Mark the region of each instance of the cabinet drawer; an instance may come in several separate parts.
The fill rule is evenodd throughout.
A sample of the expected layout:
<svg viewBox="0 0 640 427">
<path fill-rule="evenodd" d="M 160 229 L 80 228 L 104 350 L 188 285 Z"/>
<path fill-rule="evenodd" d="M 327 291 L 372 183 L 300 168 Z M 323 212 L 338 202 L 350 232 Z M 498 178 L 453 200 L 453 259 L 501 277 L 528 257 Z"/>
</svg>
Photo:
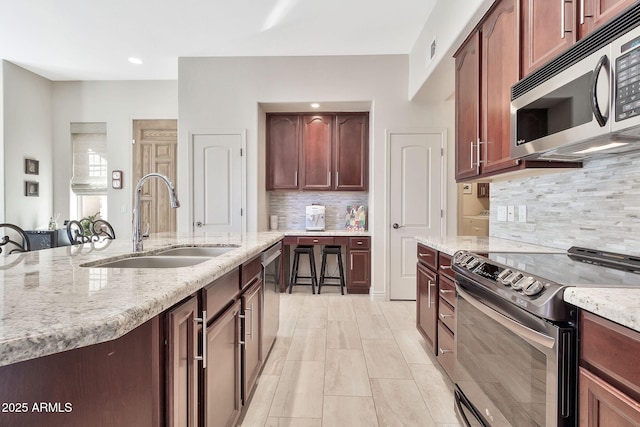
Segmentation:
<svg viewBox="0 0 640 427">
<path fill-rule="evenodd" d="M 438 256 L 439 266 L 438 270 L 439 274 L 448 276 L 452 281 L 454 278 L 454 274 L 451 268 L 452 260 L 451 256 L 442 252 L 440 252 Z"/>
<path fill-rule="evenodd" d="M 328 236 L 307 236 L 303 237 L 298 237 L 297 243 L 300 245 L 330 245 L 334 244 L 334 237 Z"/>
<path fill-rule="evenodd" d="M 455 287 L 454 282 L 447 277 L 440 275 L 439 289 L 439 293 L 440 297 L 446 300 L 452 307 L 456 307 L 455 292 Z"/>
<path fill-rule="evenodd" d="M 581 325 L 580 356 L 581 364 L 593 367 L 607 376 L 607 380 L 615 386 L 635 399 L 640 400 L 640 365 L 637 358 L 640 353 L 640 333 L 590 313 L 582 311 L 580 317 Z"/>
<path fill-rule="evenodd" d="M 349 238 L 349 242 L 348 244 L 351 249 L 358 249 L 362 248 L 365 249 L 370 248 L 370 239 L 367 237 L 351 237 Z"/>
<path fill-rule="evenodd" d="M 438 317 L 441 322 L 449 328 L 449 330 L 455 333 L 455 309 L 450 305 L 442 298 L 440 298 L 440 302 L 438 308 L 438 313 L 439 311 Z"/>
<path fill-rule="evenodd" d="M 579 397 L 578 401 L 579 425 L 583 426 L 607 426 L 640 425 L 640 404 L 595 375 L 580 367 L 578 380 L 579 386 Z"/>
<path fill-rule="evenodd" d="M 261 274 L 262 267 L 261 260 L 261 255 L 259 255 L 241 265 L 241 275 L 240 290 L 245 289 L 253 280 L 257 276 Z"/>
<path fill-rule="evenodd" d="M 238 288 L 240 281 L 239 269 L 235 269 L 203 288 L 203 310 L 207 310 L 207 322 L 218 314 L 230 303 L 236 298 L 239 292 Z"/>
<path fill-rule="evenodd" d="M 433 270 L 437 272 L 438 262 L 438 251 L 424 245 L 418 243 L 417 248 L 417 258 L 419 262 L 424 264 Z"/>
<path fill-rule="evenodd" d="M 453 378 L 455 357 L 454 352 L 454 335 L 445 327 L 443 323 L 439 321 L 438 324 L 438 339 L 437 358 L 439 362 L 448 374 L 450 378 Z"/>
</svg>

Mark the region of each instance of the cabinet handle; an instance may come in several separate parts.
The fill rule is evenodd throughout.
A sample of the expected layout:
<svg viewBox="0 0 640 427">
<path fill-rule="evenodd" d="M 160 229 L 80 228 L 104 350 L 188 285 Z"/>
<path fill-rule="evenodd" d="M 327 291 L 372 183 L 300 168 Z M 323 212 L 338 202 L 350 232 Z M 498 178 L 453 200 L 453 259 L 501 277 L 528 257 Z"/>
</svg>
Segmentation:
<svg viewBox="0 0 640 427">
<path fill-rule="evenodd" d="M 362 241 L 358 241 L 357 244 L 358 245 L 363 245 L 363 242 Z"/>
<path fill-rule="evenodd" d="M 331 186 L 331 172 L 329 171 L 327 171 L 327 175 L 328 185 Z"/>
<path fill-rule="evenodd" d="M 439 352 L 442 354 L 448 353 L 452 353 L 454 351 L 452 350 L 444 349 L 440 347 L 439 348 Z"/>
<path fill-rule="evenodd" d="M 242 314 L 238 314 L 238 318 L 241 319 L 246 319 L 246 316 Z M 245 340 L 240 339 L 239 342 L 240 345 L 245 345 Z"/>
<path fill-rule="evenodd" d="M 444 294 L 453 293 L 453 290 L 444 289 L 440 289 L 440 293 Z"/>
<path fill-rule="evenodd" d="M 297 188 L 298 184 L 298 173 L 299 172 L 295 171 L 295 185 Z"/>
<path fill-rule="evenodd" d="M 352 272 L 353 268 L 353 254 L 351 254 L 350 257 L 350 269 Z"/>
<path fill-rule="evenodd" d="M 439 267 L 443 270 L 448 270 L 452 268 L 450 265 L 442 265 Z"/>
<path fill-rule="evenodd" d="M 476 145 L 477 157 L 477 167 L 479 168 L 481 163 L 485 163 L 485 161 L 480 158 L 480 145 L 485 143 L 479 139 L 481 138 L 478 138 L 477 147 Z M 485 157 L 486 159 L 486 156 Z"/>
<path fill-rule="evenodd" d="M 313 243 L 317 243 L 320 241 L 317 239 L 313 239 Z"/>
<path fill-rule="evenodd" d="M 340 172 L 336 171 L 336 188 L 339 184 L 339 173 Z"/>
<path fill-rule="evenodd" d="M 254 319 L 253 312 L 253 304 L 251 304 L 250 308 L 245 308 L 245 314 L 247 310 L 248 311 L 250 312 L 250 327 L 248 335 L 252 338 L 250 339 L 253 340 L 253 317 Z M 245 336 L 245 340 L 246 342 L 246 338 Z"/>
<path fill-rule="evenodd" d="M 580 23 L 582 26 L 585 22 L 585 14 L 584 10 L 585 4 L 584 0 L 581 0 L 580 3 Z"/>
<path fill-rule="evenodd" d="M 419 252 L 419 256 L 424 257 L 429 257 L 433 255 L 430 253 L 423 253 Z"/>
<path fill-rule="evenodd" d="M 207 318 L 207 311 L 203 309 L 202 313 L 202 317 L 194 318 L 194 323 L 198 323 L 202 324 L 202 337 L 201 341 L 202 345 L 202 356 L 194 356 L 194 359 L 198 361 L 202 361 L 202 365 L 203 369 L 206 369 L 207 361 L 207 326 L 206 322 Z M 197 355 L 197 350 L 195 352 Z"/>
<path fill-rule="evenodd" d="M 453 315 L 440 313 L 439 315 L 442 320 L 443 318 L 443 320 L 449 317 L 453 317 Z"/>
<path fill-rule="evenodd" d="M 565 7 L 566 3 L 572 3 L 572 1 L 562 0 L 560 1 L 561 5 L 561 38 L 565 40 L 565 35 L 567 32 L 571 32 L 571 30 L 567 30 L 565 22 L 566 18 L 566 9 Z"/>
<path fill-rule="evenodd" d="M 431 280 L 428 280 L 428 303 L 427 307 L 430 308 L 431 308 L 431 304 L 435 304 L 435 302 L 431 300 L 431 289 L 434 285 L 435 287 L 435 283 L 432 283 Z"/>
<path fill-rule="evenodd" d="M 474 152 L 473 145 L 474 147 L 473 141 L 470 141 L 470 168 L 472 168 L 474 167 L 473 156 L 473 150 Z"/>
</svg>

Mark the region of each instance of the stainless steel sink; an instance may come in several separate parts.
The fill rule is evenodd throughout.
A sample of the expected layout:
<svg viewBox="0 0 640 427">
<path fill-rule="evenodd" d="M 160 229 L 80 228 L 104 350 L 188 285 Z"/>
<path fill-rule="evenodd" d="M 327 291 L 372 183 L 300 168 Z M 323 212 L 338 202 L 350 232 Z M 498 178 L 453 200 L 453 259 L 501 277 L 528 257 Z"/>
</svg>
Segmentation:
<svg viewBox="0 0 640 427">
<path fill-rule="evenodd" d="M 195 256 L 214 257 L 219 256 L 239 247 L 237 246 L 191 246 L 187 247 L 178 247 L 160 251 L 153 256 L 168 256 L 191 257 Z"/>
<path fill-rule="evenodd" d="M 186 267 L 196 265 L 211 259 L 211 257 L 201 256 L 165 256 L 156 255 L 152 256 L 144 256 L 132 257 L 101 263 L 92 263 L 88 265 L 82 265 L 83 267 L 100 268 L 175 268 Z"/>
</svg>

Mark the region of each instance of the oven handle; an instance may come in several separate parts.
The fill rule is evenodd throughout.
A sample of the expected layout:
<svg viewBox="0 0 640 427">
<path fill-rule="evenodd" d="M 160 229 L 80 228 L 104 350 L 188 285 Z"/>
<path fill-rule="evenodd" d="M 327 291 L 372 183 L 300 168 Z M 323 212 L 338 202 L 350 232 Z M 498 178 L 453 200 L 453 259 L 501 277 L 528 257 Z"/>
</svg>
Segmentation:
<svg viewBox="0 0 640 427">
<path fill-rule="evenodd" d="M 552 349 L 555 344 L 555 339 L 549 336 L 534 330 L 519 323 L 507 317 L 485 305 L 474 297 L 459 287 L 457 287 L 458 295 L 462 297 L 474 307 L 503 326 L 527 341 L 534 342 L 547 348 Z"/>
</svg>

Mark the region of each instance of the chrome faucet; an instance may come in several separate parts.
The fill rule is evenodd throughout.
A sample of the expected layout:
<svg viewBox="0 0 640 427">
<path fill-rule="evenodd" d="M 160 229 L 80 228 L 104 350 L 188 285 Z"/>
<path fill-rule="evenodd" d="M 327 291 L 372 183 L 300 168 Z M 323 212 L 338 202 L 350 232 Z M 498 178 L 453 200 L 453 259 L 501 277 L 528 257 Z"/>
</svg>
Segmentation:
<svg viewBox="0 0 640 427">
<path fill-rule="evenodd" d="M 164 175 L 157 173 L 149 173 L 141 178 L 138 182 L 134 194 L 134 204 L 133 227 L 133 234 L 132 238 L 133 248 L 133 252 L 138 252 L 143 250 L 143 240 L 146 236 L 141 232 L 141 217 L 140 212 L 141 206 L 141 194 L 143 185 L 146 180 L 152 177 L 156 177 L 162 180 L 166 185 L 169 191 L 171 208 L 176 208 L 180 207 L 180 203 L 178 199 L 172 182 Z"/>
</svg>

